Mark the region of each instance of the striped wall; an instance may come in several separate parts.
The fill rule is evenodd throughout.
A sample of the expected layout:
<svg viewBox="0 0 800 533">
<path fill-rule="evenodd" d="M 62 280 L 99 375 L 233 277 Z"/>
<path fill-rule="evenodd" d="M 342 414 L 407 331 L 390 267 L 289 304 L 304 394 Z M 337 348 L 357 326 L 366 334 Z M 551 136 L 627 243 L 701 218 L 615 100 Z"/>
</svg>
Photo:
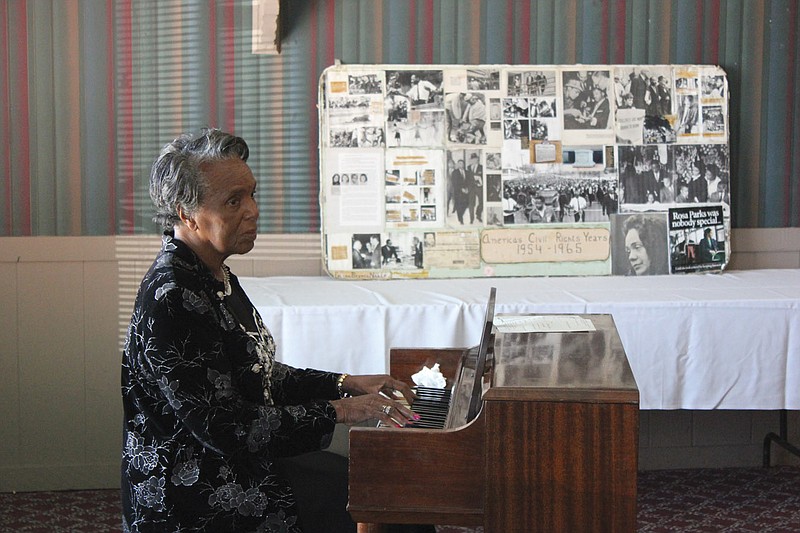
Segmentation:
<svg viewBox="0 0 800 533">
<path fill-rule="evenodd" d="M 261 231 L 265 233 L 319 232 L 316 84 L 323 69 L 337 60 L 347 63 L 491 64 L 638 64 L 693 63 L 718 64 L 727 70 L 730 85 L 731 153 L 734 227 L 800 227 L 800 133 L 798 37 L 800 22 L 797 0 L 283 0 L 282 21 L 285 35 L 280 56 L 252 55 L 250 42 L 252 0 L 0 0 L 0 236 L 144 234 L 154 232 L 147 193 L 147 171 L 160 146 L 182 131 L 210 125 L 237 132 L 251 143 L 251 165 L 260 180 Z"/>
</svg>

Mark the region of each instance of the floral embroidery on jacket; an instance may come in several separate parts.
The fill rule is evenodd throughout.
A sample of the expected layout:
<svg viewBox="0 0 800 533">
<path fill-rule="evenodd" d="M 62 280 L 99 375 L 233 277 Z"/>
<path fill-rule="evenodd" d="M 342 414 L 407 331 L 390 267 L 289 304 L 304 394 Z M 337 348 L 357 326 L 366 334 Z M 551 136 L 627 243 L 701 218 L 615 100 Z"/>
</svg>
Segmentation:
<svg viewBox="0 0 800 533">
<path fill-rule="evenodd" d="M 328 401 L 337 398 L 336 374 L 308 369 L 297 369 L 275 361 L 275 342 L 233 274 L 230 283 L 252 315 L 251 328 L 238 320 L 234 309 L 216 295 L 221 285 L 186 245 L 166 234 L 161 251 L 142 282 L 125 341 L 122 368 L 122 393 L 125 418 L 122 460 L 123 530 L 131 531 L 299 532 L 294 499 L 286 482 L 274 474 L 272 464 L 276 458 L 317 450 L 329 444 L 335 424 L 335 411 Z"/>
</svg>

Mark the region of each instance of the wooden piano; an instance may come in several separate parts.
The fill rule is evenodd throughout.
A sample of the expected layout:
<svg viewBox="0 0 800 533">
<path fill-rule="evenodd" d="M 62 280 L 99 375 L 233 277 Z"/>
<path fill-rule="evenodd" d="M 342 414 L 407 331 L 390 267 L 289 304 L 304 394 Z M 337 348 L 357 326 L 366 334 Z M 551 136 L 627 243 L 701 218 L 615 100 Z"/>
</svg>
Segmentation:
<svg viewBox="0 0 800 533">
<path fill-rule="evenodd" d="M 574 332 L 501 333 L 496 330 L 482 378 L 483 391 L 477 415 L 470 421 L 465 420 L 477 358 L 475 349 L 391 349 L 390 373 L 412 385 L 411 375 L 438 362 L 452 389 L 445 426 L 441 429 L 354 427 L 349 431 L 349 511 L 361 531 L 382 531 L 379 524 L 406 523 L 466 526 L 483 526 L 485 533 L 634 532 L 636 528 L 639 393 L 611 315 L 576 315 L 591 321 L 596 331 Z"/>
</svg>

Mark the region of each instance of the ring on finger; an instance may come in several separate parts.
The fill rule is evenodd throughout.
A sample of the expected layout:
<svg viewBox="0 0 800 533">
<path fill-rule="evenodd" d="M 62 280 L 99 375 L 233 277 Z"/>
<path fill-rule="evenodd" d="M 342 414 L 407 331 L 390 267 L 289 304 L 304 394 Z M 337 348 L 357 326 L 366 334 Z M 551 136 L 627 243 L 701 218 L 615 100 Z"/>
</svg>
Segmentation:
<svg viewBox="0 0 800 533">
<path fill-rule="evenodd" d="M 382 412 L 388 416 L 392 408 L 390 405 L 384 405 L 382 409 Z"/>
</svg>

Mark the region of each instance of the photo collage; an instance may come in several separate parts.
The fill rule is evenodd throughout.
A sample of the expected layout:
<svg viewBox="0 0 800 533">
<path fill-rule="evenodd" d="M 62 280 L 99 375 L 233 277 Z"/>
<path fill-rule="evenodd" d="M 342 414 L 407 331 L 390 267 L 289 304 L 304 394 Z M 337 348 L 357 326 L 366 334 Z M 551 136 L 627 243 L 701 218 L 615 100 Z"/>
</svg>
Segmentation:
<svg viewBox="0 0 800 533">
<path fill-rule="evenodd" d="M 561 66 L 503 65 L 335 65 L 322 72 L 319 90 L 320 138 L 320 202 L 325 269 L 331 276 L 348 279 L 369 279 L 543 275 L 631 275 L 670 274 L 723 269 L 730 254 L 730 183 L 727 76 L 720 67 L 700 65 L 577 65 Z M 640 260 L 636 254 L 649 252 L 649 260 Z M 713 244 L 713 253 L 698 253 Z"/>
</svg>

